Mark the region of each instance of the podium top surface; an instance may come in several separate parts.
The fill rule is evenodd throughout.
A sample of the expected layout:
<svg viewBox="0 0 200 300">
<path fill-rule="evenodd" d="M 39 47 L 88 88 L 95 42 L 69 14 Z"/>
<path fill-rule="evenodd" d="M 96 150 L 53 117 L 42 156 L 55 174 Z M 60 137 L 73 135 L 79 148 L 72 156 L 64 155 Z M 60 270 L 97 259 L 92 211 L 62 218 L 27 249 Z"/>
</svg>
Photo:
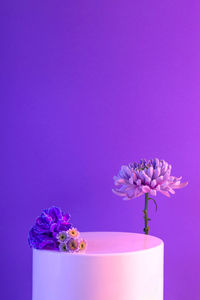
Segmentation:
<svg viewBox="0 0 200 300">
<path fill-rule="evenodd" d="M 163 241 L 159 238 L 149 235 L 135 233 L 125 232 L 81 232 L 81 236 L 87 241 L 87 247 L 86 254 L 110 254 L 119 253 L 136 252 L 145 250 L 153 248 L 162 245 Z"/>
<path fill-rule="evenodd" d="M 57 250 L 43 250 L 33 249 L 36 254 L 36 252 L 42 255 L 48 252 L 49 254 L 62 256 L 71 255 L 76 256 L 76 254 L 86 256 L 94 256 L 122 254 L 140 253 L 146 250 L 150 249 L 154 249 L 160 246 L 161 248 L 164 244 L 161 239 L 154 236 L 136 233 L 126 232 L 110 232 L 104 231 L 106 232 L 80 232 L 81 238 L 85 239 L 87 243 L 87 247 L 85 251 L 77 253 L 71 253 L 61 252 Z"/>
</svg>

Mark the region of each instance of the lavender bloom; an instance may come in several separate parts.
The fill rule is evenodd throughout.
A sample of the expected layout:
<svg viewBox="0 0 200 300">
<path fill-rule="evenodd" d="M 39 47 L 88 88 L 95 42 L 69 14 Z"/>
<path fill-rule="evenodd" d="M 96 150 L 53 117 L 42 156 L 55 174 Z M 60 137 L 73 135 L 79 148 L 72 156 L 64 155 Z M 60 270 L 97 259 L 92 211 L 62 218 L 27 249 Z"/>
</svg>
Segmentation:
<svg viewBox="0 0 200 300">
<path fill-rule="evenodd" d="M 80 234 L 77 229 L 73 227 L 74 228 L 70 228 L 67 232 L 67 236 L 70 238 L 78 238 Z"/>
<path fill-rule="evenodd" d="M 60 243 L 59 246 L 59 250 L 62 252 L 68 252 L 68 251 L 66 243 Z"/>
<path fill-rule="evenodd" d="M 83 239 L 82 238 L 79 242 L 79 251 L 82 251 L 86 249 L 87 245 L 85 240 Z"/>
<path fill-rule="evenodd" d="M 66 231 L 72 227 L 72 225 L 68 222 L 70 218 L 70 214 L 65 214 L 58 208 L 54 206 L 47 209 L 44 209 L 41 214 L 36 220 L 35 224 L 31 229 L 29 233 L 28 241 L 30 246 L 39 249 L 58 249 L 59 247 L 59 243 L 56 237 L 59 232 L 62 231 Z"/>
<path fill-rule="evenodd" d="M 78 240 L 74 238 L 71 238 L 67 243 L 67 248 L 70 252 L 74 252 L 78 250 L 79 246 Z"/>
<path fill-rule="evenodd" d="M 59 242 L 65 242 L 68 238 L 67 232 L 66 231 L 62 231 L 58 233 L 56 237 Z"/>
<path fill-rule="evenodd" d="M 174 189 L 182 188 L 186 186 L 189 182 L 181 183 L 181 177 L 177 178 L 178 177 L 171 176 L 171 165 L 166 162 L 166 161 L 155 158 L 148 161 L 142 160 L 138 163 L 134 162 L 128 165 L 123 165 L 120 170 L 118 175 L 114 177 L 115 185 L 121 187 L 111 190 L 116 194 L 125 197 L 122 199 L 127 200 L 141 196 L 142 194 L 149 193 L 154 196 L 156 196 L 157 192 L 160 192 L 166 196 L 170 197 L 170 193 L 173 194 L 175 193 Z"/>
</svg>

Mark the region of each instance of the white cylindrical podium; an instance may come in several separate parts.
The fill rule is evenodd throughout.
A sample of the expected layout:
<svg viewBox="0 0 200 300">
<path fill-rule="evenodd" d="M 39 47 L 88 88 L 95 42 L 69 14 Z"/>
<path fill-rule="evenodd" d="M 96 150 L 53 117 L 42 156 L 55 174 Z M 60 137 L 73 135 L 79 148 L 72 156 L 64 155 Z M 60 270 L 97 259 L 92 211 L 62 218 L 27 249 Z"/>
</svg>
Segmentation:
<svg viewBox="0 0 200 300">
<path fill-rule="evenodd" d="M 82 232 L 81 235 L 86 240 L 88 245 L 85 253 L 70 253 L 55 251 L 33 249 L 33 300 L 163 300 L 163 261 L 164 245 L 161 239 L 151 236 L 142 234 L 118 232 Z"/>
</svg>

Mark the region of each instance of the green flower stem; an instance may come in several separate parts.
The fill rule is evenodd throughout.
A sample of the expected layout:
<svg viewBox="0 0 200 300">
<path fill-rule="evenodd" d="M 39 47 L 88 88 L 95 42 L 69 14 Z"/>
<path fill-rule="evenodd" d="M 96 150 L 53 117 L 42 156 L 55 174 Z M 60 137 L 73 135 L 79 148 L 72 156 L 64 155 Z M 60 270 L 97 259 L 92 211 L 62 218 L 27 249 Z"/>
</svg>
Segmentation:
<svg viewBox="0 0 200 300">
<path fill-rule="evenodd" d="M 143 212 L 144 212 L 145 227 L 144 230 L 145 234 L 147 234 L 148 236 L 149 230 L 148 221 L 150 221 L 150 219 L 149 219 L 147 214 L 148 208 L 148 203 L 149 197 L 148 193 L 145 193 L 145 207 Z"/>
</svg>

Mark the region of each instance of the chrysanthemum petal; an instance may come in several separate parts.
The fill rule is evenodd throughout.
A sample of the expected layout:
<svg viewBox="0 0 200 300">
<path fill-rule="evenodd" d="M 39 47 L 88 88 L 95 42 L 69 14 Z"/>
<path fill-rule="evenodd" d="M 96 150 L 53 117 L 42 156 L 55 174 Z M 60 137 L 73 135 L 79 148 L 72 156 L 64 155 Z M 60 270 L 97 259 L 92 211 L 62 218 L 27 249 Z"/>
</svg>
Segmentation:
<svg viewBox="0 0 200 300">
<path fill-rule="evenodd" d="M 186 183 L 181 183 L 178 185 L 173 185 L 171 186 L 175 189 L 179 189 L 184 187 L 188 185 L 188 182 L 184 182 Z"/>
<path fill-rule="evenodd" d="M 153 175 L 156 180 L 157 178 L 157 176 L 158 178 L 161 172 L 161 168 L 159 167 L 158 167 L 154 170 Z"/>
<path fill-rule="evenodd" d="M 170 197 L 170 195 L 167 191 L 161 190 L 159 191 L 164 195 L 168 197 Z"/>
<path fill-rule="evenodd" d="M 129 167 L 125 165 L 124 165 L 121 167 L 120 174 L 119 173 L 120 177 L 127 179 L 129 179 L 129 178 L 131 175 L 131 171 Z"/>
<path fill-rule="evenodd" d="M 142 191 L 145 193 L 149 193 L 150 191 L 150 187 L 148 186 L 142 186 Z"/>
<path fill-rule="evenodd" d="M 115 185 L 125 184 L 126 182 L 126 180 L 122 178 L 120 178 L 116 180 Z"/>
<path fill-rule="evenodd" d="M 117 195 L 120 196 L 126 196 L 128 194 L 121 192 L 119 192 L 114 189 L 112 189 L 112 192 Z"/>
<path fill-rule="evenodd" d="M 123 200 L 128 201 L 126 200 L 131 200 L 131 198 L 130 198 L 126 196 L 126 197 L 123 198 Z"/>
<path fill-rule="evenodd" d="M 151 195 L 156 196 L 157 193 L 156 190 L 152 189 L 151 188 L 150 193 Z"/>
<path fill-rule="evenodd" d="M 151 181 L 151 179 L 145 172 L 144 177 L 144 179 L 145 183 L 149 185 Z"/>
<path fill-rule="evenodd" d="M 147 174 L 151 179 L 153 175 L 153 168 L 151 165 L 147 170 Z"/>
<path fill-rule="evenodd" d="M 157 183 L 157 184 L 161 184 L 163 181 L 163 176 L 160 176 L 156 179 Z"/>
<path fill-rule="evenodd" d="M 170 187 L 168 187 L 168 191 L 172 194 L 175 194 L 175 191 Z"/>
<path fill-rule="evenodd" d="M 155 187 L 157 183 L 156 179 L 153 179 L 151 182 L 151 187 L 154 188 Z"/>
</svg>

